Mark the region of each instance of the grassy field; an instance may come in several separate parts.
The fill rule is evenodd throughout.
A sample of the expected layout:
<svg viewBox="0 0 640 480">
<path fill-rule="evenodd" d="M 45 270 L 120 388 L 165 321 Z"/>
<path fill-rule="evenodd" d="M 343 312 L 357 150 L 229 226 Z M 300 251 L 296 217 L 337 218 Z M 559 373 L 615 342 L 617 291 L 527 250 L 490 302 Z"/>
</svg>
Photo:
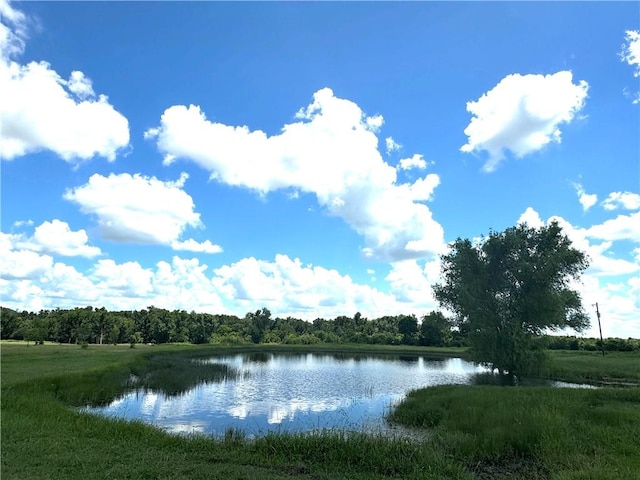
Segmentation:
<svg viewBox="0 0 640 480">
<path fill-rule="evenodd" d="M 640 386 L 640 352 L 609 352 L 603 357 L 600 352 L 574 351 L 549 351 L 549 361 L 543 374 L 547 378 L 578 383 L 594 383 L 602 385 L 621 385 L 628 384 Z"/>
<path fill-rule="evenodd" d="M 576 389 L 555 389 L 542 387 L 500 388 L 489 386 L 463 387 L 441 386 L 410 393 L 408 397 L 392 414 L 392 420 L 408 425 L 432 429 L 432 440 L 440 449 L 458 462 L 463 463 L 479 478 L 492 478 L 509 473 L 519 478 L 538 479 L 625 479 L 640 478 L 640 391 L 636 388 L 607 388 L 594 390 Z"/>
<path fill-rule="evenodd" d="M 417 442 L 328 432 L 319 436 L 271 435 L 253 442 L 231 433 L 221 441 L 200 436 L 186 437 L 171 436 L 144 424 L 116 421 L 74 412 L 67 404 L 81 404 L 88 399 L 109 398 L 131 372 L 161 372 L 181 367 L 180 357 L 238 350 L 180 345 L 144 346 L 90 346 L 86 350 L 74 345 L 30 346 L 1 343 L 1 475 L 3 479 L 159 479 L 163 478 L 254 479 L 373 479 L 384 478 L 429 479 L 519 478 L 524 479 L 640 479 L 640 388 L 605 388 L 594 390 L 476 386 L 437 387 L 413 393 L 394 413 L 396 421 L 429 430 L 429 441 Z M 545 376 L 563 380 L 638 382 L 640 359 L 637 352 L 609 354 L 603 359 L 595 352 L 554 352 Z M 427 349 L 332 346 L 287 348 L 279 347 L 252 347 L 251 351 L 313 351 L 331 353 L 427 353 Z M 460 350 L 429 349 L 428 353 L 460 356 Z M 196 375 L 213 375 L 219 373 L 203 371 Z"/>
</svg>

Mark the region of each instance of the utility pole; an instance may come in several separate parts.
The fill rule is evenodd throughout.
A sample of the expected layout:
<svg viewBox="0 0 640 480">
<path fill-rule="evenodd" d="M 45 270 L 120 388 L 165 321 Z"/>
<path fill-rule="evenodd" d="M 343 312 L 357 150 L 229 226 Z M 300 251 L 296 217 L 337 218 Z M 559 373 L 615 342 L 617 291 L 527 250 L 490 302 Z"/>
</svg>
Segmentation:
<svg viewBox="0 0 640 480">
<path fill-rule="evenodd" d="M 602 353 L 603 357 L 605 356 L 605 352 L 603 340 L 601 325 L 600 314 L 598 306 L 598 304 L 596 301 L 595 305 L 598 322 L 601 344 Z"/>
</svg>

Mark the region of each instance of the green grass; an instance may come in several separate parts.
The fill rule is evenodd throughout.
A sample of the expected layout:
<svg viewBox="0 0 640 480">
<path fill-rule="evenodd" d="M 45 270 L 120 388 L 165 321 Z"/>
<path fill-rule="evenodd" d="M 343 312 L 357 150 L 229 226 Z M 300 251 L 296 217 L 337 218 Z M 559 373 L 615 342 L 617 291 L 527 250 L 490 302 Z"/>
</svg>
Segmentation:
<svg viewBox="0 0 640 480">
<path fill-rule="evenodd" d="M 549 361 L 543 373 L 543 377 L 577 383 L 592 383 L 617 385 L 622 384 L 634 384 L 640 387 L 640 352 L 607 352 L 604 358 L 600 352 L 580 351 L 549 351 Z"/>
<path fill-rule="evenodd" d="M 217 353 L 262 352 L 299 352 L 375 354 L 426 354 L 460 356 L 460 350 L 358 346 L 265 346 L 234 348 L 181 345 L 143 346 L 90 346 L 86 350 L 74 345 L 32 345 L 1 343 L 1 475 L 3 479 L 122 479 L 201 478 L 233 480 L 240 479 L 379 479 L 383 478 L 428 479 L 518 478 L 527 479 L 630 479 L 639 478 L 640 389 L 563 390 L 546 388 L 438 387 L 415 393 L 394 414 L 403 423 L 429 429 L 431 441 L 419 442 L 326 431 L 316 436 L 274 434 L 252 441 L 232 432 L 223 439 L 172 436 L 150 426 L 104 418 L 76 412 L 66 405 L 108 399 L 126 387 L 126 380 L 132 372 L 152 387 L 154 382 L 178 370 L 185 380 L 172 386 L 178 392 L 193 381 L 215 377 L 220 371 L 191 369 L 190 357 Z M 597 379 L 610 378 L 629 380 L 637 378 L 637 353 L 610 354 L 603 363 L 598 355 L 581 356 L 579 352 L 558 352 L 552 357 L 555 377 L 561 379 L 561 373 Z"/>
<path fill-rule="evenodd" d="M 636 388 L 568 389 L 555 389 L 543 387 L 509 388 L 489 386 L 440 386 L 413 392 L 391 415 L 393 420 L 406 425 L 431 429 L 434 444 L 454 460 L 463 463 L 479 478 L 495 478 L 499 475 L 509 473 L 520 478 L 544 478 L 565 479 L 582 478 L 605 479 L 640 479 L 640 390 Z"/>
</svg>

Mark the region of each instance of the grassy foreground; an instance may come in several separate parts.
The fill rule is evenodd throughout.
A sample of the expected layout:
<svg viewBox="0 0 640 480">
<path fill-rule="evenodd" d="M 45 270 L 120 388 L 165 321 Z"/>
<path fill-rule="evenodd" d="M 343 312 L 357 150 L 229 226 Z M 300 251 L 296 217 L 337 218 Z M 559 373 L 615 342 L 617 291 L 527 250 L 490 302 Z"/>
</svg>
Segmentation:
<svg viewBox="0 0 640 480">
<path fill-rule="evenodd" d="M 319 436 L 271 435 L 251 443 L 234 434 L 220 441 L 200 436 L 184 437 L 171 436 L 144 424 L 110 420 L 72 411 L 65 404 L 109 397 L 117 381 L 130 373 L 152 368 L 160 372 L 170 357 L 222 353 L 220 348 L 169 345 L 163 346 L 91 346 L 86 349 L 68 345 L 27 346 L 2 343 L 1 348 L 1 478 L 6 479 L 120 479 L 203 478 L 214 479 L 376 479 L 380 478 L 431 479 L 517 478 L 526 479 L 640 479 L 640 388 L 606 388 L 595 390 L 445 386 L 415 392 L 393 414 L 397 421 L 429 430 L 429 442 L 412 442 L 330 432 Z M 640 358 L 637 353 L 616 353 L 603 358 L 591 352 L 556 352 L 546 375 L 559 379 L 637 381 L 640 376 Z M 323 347 L 314 351 L 369 353 L 425 353 L 425 349 L 412 349 Z M 283 351 L 310 351 L 302 348 L 276 349 Z M 267 347 L 258 347 L 251 350 L 265 351 Z M 458 357 L 460 351 L 448 352 Z"/>
<path fill-rule="evenodd" d="M 457 462 L 464 463 L 476 478 L 496 478 L 500 475 L 513 475 L 507 478 L 546 479 L 640 479 L 640 390 L 607 388 L 595 390 L 573 389 L 555 389 L 542 387 L 500 388 L 489 386 L 466 387 L 440 386 L 414 392 L 393 412 L 392 419 L 407 425 L 431 429 L 434 446 Z"/>
</svg>

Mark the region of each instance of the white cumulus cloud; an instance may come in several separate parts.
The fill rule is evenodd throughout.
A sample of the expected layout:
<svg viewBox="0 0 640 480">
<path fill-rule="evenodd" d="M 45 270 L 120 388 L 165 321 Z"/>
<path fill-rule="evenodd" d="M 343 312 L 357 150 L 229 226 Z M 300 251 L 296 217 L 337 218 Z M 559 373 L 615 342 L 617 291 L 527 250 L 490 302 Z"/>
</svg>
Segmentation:
<svg viewBox="0 0 640 480">
<path fill-rule="evenodd" d="M 95 95 L 91 82 L 81 71 L 73 71 L 67 81 L 45 61 L 33 62 L 23 65 L 12 59 L 23 53 L 25 42 L 27 21 L 23 13 L 13 8 L 5 0 L 0 0 L 0 126 L 0 159 L 10 160 L 28 153 L 44 150 L 51 150 L 68 162 L 83 160 L 98 155 L 113 161 L 118 151 L 129 144 L 129 129 L 127 119 L 112 106 L 105 95 Z"/>
<path fill-rule="evenodd" d="M 219 292 L 206 272 L 207 264 L 201 264 L 197 258 L 185 259 L 174 256 L 171 262 L 161 261 L 157 263 L 153 278 L 153 297 L 154 305 L 165 308 L 175 308 L 208 312 L 216 312 L 227 313 L 228 309 L 223 306 L 222 300 Z"/>
<path fill-rule="evenodd" d="M 537 211 L 531 207 L 528 207 L 520 216 L 517 221 L 517 225 L 523 225 L 525 224 L 529 227 L 537 229 L 544 226 L 544 222 Z"/>
<path fill-rule="evenodd" d="M 92 84 L 91 80 L 85 76 L 83 72 L 79 71 L 73 71 L 67 83 L 67 88 L 75 95 L 80 99 L 84 100 L 86 98 L 94 97 L 95 95 Z"/>
<path fill-rule="evenodd" d="M 587 194 L 582 185 L 578 183 L 573 183 L 574 187 L 578 195 L 578 199 L 583 208 L 583 211 L 587 211 L 596 204 L 598 199 L 597 194 Z"/>
<path fill-rule="evenodd" d="M 286 189 L 315 194 L 318 202 L 330 214 L 341 218 L 366 240 L 364 253 L 381 259 L 394 260 L 432 255 L 443 248 L 443 228 L 434 220 L 428 207 L 420 202 L 430 195 L 423 184 L 436 185 L 433 179 L 420 179 L 420 186 L 397 183 L 396 170 L 384 161 L 378 149 L 377 130 L 384 124 L 381 116 L 367 117 L 357 104 L 345 99 L 337 98 L 330 89 L 326 88 L 315 93 L 311 104 L 297 112 L 295 122 L 284 126 L 281 133 L 270 137 L 260 130 L 251 131 L 247 126 L 232 126 L 209 121 L 199 107 L 177 105 L 164 110 L 160 125 L 147 131 L 145 138 L 155 138 L 167 164 L 182 158 L 189 159 L 211 172 L 211 177 L 225 184 L 246 187 L 263 194 L 280 189 Z"/>
<path fill-rule="evenodd" d="M 0 0 L 0 58 L 7 58 L 21 54 L 24 50 L 27 33 L 28 19 L 24 13 L 12 7 L 7 0 Z"/>
<path fill-rule="evenodd" d="M 389 272 L 385 279 L 390 283 L 390 291 L 398 301 L 414 305 L 419 307 L 423 314 L 431 310 L 438 310 L 438 304 L 433 295 L 432 289 L 432 285 L 439 280 L 441 263 L 439 257 L 431 261 L 420 264 L 417 260 L 409 260 L 393 263 Z"/>
<path fill-rule="evenodd" d="M 409 158 L 405 158 L 400 160 L 398 165 L 401 170 L 418 169 L 426 169 L 427 165 L 426 159 L 425 161 L 422 154 L 415 154 Z"/>
<path fill-rule="evenodd" d="M 32 285 L 36 288 L 40 289 L 42 295 L 46 295 L 46 299 L 41 299 L 42 304 L 42 308 L 63 308 L 66 306 L 81 306 L 90 305 L 102 300 L 101 295 L 103 292 L 87 277 L 73 267 L 60 262 L 57 262 L 39 278 L 32 280 Z"/>
<path fill-rule="evenodd" d="M 61 262 L 53 263 L 51 257 L 27 251 L 17 251 L 18 254 L 27 253 L 16 258 L 22 265 L 21 270 L 14 270 L 10 277 L 5 274 L 5 267 L 15 259 L 5 255 L 3 237 L 0 236 L 0 294 L 4 306 L 21 310 L 37 311 L 44 308 L 72 308 L 89 305 L 106 307 L 111 310 L 140 310 L 152 305 L 163 308 L 205 312 L 227 313 L 215 287 L 205 272 L 207 266 L 199 263 L 198 259 L 182 259 L 174 256 L 171 262 L 159 261 L 154 268 L 144 268 L 137 262 L 117 263 L 110 259 L 100 259 L 85 274 Z M 36 257 L 40 259 L 40 266 L 35 261 Z M 24 259 L 32 260 L 28 265 Z"/>
<path fill-rule="evenodd" d="M 629 30 L 625 32 L 625 41 L 622 45 L 621 50 L 619 53 L 621 60 L 634 68 L 633 77 L 640 77 L 640 31 L 634 30 Z M 623 90 L 623 95 L 632 100 L 632 104 L 640 104 L 640 91 L 632 92 L 626 86 Z"/>
<path fill-rule="evenodd" d="M 132 242 L 167 245 L 179 250 L 186 250 L 215 253 L 221 248 L 208 242 L 199 243 L 192 239 L 180 241 L 181 236 L 187 227 L 200 228 L 202 223 L 191 196 L 184 191 L 183 187 L 188 175 L 183 173 L 177 181 L 162 181 L 154 177 L 125 174 L 112 174 L 107 177 L 97 174 L 92 175 L 86 184 L 66 191 L 63 198 L 78 204 L 83 213 L 94 215 L 97 219 L 101 234 L 104 238 L 118 242 Z"/>
<path fill-rule="evenodd" d="M 561 142 L 560 124 L 571 122 L 575 116 L 583 107 L 587 96 L 588 84 L 583 80 L 574 85 L 571 71 L 562 71 L 549 75 L 526 75 L 514 74 L 506 76 L 495 87 L 475 101 L 468 102 L 466 108 L 472 115 L 471 121 L 464 131 L 468 138 L 468 142 L 460 148 L 461 152 L 487 152 L 489 157 L 482 170 L 492 172 L 505 157 L 507 150 L 519 158 L 539 150 L 550 142 Z"/>
<path fill-rule="evenodd" d="M 603 208 L 606 210 L 614 210 L 618 209 L 635 210 L 640 209 L 640 194 L 629 192 L 611 192 L 608 196 L 602 203 Z"/>
<path fill-rule="evenodd" d="M 400 150 L 403 146 L 398 143 L 391 137 L 387 137 L 386 139 L 385 137 L 386 152 L 389 156 L 392 152 Z"/>
<path fill-rule="evenodd" d="M 119 264 L 110 259 L 102 259 L 95 264 L 90 275 L 91 280 L 95 283 L 96 287 L 102 291 L 104 296 L 108 298 L 113 296 L 136 297 L 149 298 L 153 288 L 152 283 L 153 271 L 145 269 L 137 262 L 127 262 Z"/>
<path fill-rule="evenodd" d="M 34 251 L 17 248 L 17 244 L 20 240 L 20 235 L 8 234 L 0 232 L 0 278 L 5 279 L 29 279 L 37 277 L 51 268 L 53 264 L 53 258 L 48 255 L 42 255 Z"/>
<path fill-rule="evenodd" d="M 595 337 L 599 336 L 597 319 L 594 305 L 597 301 L 601 315 L 602 331 L 604 337 L 637 338 L 640 327 L 640 318 L 638 314 L 640 307 L 640 297 L 638 293 L 638 277 L 624 278 L 619 281 L 612 281 L 609 277 L 605 280 L 596 276 L 585 276 L 583 283 L 580 288 L 585 309 L 591 318 L 591 328 L 585 332 L 586 336 Z"/>
<path fill-rule="evenodd" d="M 46 221 L 36 227 L 33 235 L 28 238 L 21 236 L 21 240 L 17 242 L 17 246 L 20 248 L 52 255 L 67 256 L 80 256 L 91 258 L 101 254 L 100 248 L 88 245 L 88 237 L 85 230 L 72 231 L 68 223 L 55 219 L 50 222 Z"/>
<path fill-rule="evenodd" d="M 620 54 L 622 61 L 633 67 L 634 67 L 634 77 L 640 77 L 640 31 L 632 30 L 625 31 L 625 41 L 622 46 Z"/>
<path fill-rule="evenodd" d="M 193 239 L 189 239 L 185 241 L 174 241 L 171 245 L 174 250 L 181 251 L 186 251 L 206 253 L 213 254 L 222 252 L 222 248 L 218 245 L 213 244 L 210 240 L 206 240 L 203 242 L 198 242 Z"/>
<path fill-rule="evenodd" d="M 633 242 L 640 243 L 640 211 L 625 215 L 619 215 L 615 218 L 609 219 L 600 224 L 594 225 L 587 229 L 586 233 L 588 237 L 609 241 L 613 241 L 628 240 Z"/>
<path fill-rule="evenodd" d="M 266 306 L 275 313 L 284 316 L 290 315 L 309 320 L 319 317 L 329 318 L 358 311 L 367 316 L 376 316 L 388 314 L 398 308 L 393 296 L 383 293 L 372 287 L 354 282 L 350 276 L 341 274 L 337 271 L 318 266 L 305 265 L 298 259 L 292 259 L 285 255 L 276 255 L 275 260 L 271 262 L 252 258 L 245 258 L 233 264 L 216 269 L 213 281 L 226 298 L 231 299 L 235 304 L 244 306 L 247 311 L 261 305 Z"/>
</svg>

